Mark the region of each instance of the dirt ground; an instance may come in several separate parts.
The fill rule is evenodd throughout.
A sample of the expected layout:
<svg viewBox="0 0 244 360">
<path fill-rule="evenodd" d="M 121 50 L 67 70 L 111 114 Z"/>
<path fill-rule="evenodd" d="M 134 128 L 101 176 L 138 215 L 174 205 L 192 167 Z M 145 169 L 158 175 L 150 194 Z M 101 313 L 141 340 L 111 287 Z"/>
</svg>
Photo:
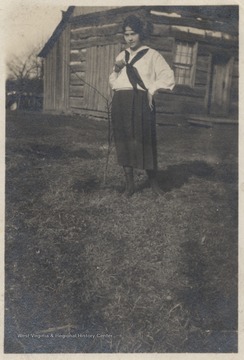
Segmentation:
<svg viewBox="0 0 244 360">
<path fill-rule="evenodd" d="M 98 121 L 77 116 L 72 117 L 31 113 L 12 112 L 7 114 L 6 125 L 6 224 L 5 269 L 6 288 L 5 297 L 5 353 L 150 353 L 213 352 L 220 353 L 237 352 L 238 198 L 238 130 L 236 125 L 220 125 L 208 128 L 188 125 L 176 126 L 158 126 L 159 183 L 165 195 L 161 197 L 153 196 L 143 171 L 135 171 L 136 192 L 129 200 L 122 195 L 124 184 L 123 173 L 117 164 L 115 150 L 111 152 L 105 184 L 104 176 L 107 148 L 107 125 L 105 121 Z"/>
</svg>

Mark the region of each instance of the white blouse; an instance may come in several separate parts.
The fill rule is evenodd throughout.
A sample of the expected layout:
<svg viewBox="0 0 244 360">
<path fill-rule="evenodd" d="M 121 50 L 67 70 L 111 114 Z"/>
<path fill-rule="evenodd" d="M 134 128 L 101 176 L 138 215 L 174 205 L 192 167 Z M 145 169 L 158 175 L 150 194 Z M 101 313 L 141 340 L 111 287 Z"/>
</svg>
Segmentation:
<svg viewBox="0 0 244 360">
<path fill-rule="evenodd" d="M 126 50 L 130 52 L 129 64 L 137 52 L 147 48 L 149 49 L 147 53 L 139 60 L 133 65 L 138 71 L 143 81 L 145 86 L 148 90 L 150 94 L 154 95 L 157 90 L 162 89 L 168 89 L 172 90 L 175 84 L 174 77 L 174 73 L 165 60 L 161 54 L 157 51 L 146 46 L 142 46 L 136 51 L 132 52 L 130 48 Z M 127 76 L 126 67 L 124 67 L 121 71 L 117 73 L 114 70 L 109 77 L 109 81 L 110 85 L 113 90 L 120 90 L 131 89 L 133 88 Z M 123 51 L 116 57 L 116 61 L 125 60 L 125 51 Z M 143 90 L 138 84 L 137 88 Z"/>
</svg>

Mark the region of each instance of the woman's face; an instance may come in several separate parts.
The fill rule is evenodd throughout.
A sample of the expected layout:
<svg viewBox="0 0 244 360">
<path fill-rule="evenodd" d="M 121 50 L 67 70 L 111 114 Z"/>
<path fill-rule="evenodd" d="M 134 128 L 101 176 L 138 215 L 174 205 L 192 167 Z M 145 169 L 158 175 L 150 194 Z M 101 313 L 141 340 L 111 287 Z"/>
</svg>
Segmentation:
<svg viewBox="0 0 244 360">
<path fill-rule="evenodd" d="M 126 27 L 124 33 L 124 38 L 126 42 L 130 47 L 133 50 L 137 50 L 141 45 L 140 35 L 133 30 L 129 27 Z"/>
</svg>

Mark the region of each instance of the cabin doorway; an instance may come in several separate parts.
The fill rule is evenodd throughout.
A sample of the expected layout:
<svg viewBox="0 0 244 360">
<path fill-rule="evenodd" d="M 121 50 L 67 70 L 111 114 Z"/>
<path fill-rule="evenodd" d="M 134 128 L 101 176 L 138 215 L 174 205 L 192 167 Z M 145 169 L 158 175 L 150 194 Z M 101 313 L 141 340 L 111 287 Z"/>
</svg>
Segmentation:
<svg viewBox="0 0 244 360">
<path fill-rule="evenodd" d="M 230 101 L 231 83 L 234 58 L 229 56 L 225 54 L 213 54 L 212 57 L 211 65 L 210 84 L 208 104 L 208 114 L 214 116 L 228 116 L 230 107 Z"/>
</svg>

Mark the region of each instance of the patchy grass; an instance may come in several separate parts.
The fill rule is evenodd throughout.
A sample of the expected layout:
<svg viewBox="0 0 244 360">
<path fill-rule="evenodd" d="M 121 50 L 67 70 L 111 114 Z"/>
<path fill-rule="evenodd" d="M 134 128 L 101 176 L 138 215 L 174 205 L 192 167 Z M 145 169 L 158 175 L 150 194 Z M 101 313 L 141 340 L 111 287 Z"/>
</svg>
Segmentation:
<svg viewBox="0 0 244 360">
<path fill-rule="evenodd" d="M 237 128 L 230 126 L 218 126 L 211 128 L 158 126 L 159 177 L 160 185 L 165 192 L 165 196 L 157 198 L 151 192 L 144 172 L 137 170 L 135 174 L 137 192 L 130 200 L 122 196 L 124 183 L 123 174 L 116 162 L 115 151 L 111 153 L 106 185 L 103 181 L 106 152 L 106 123 L 85 118 L 23 113 L 8 113 L 6 124 L 6 279 L 5 352 L 10 353 L 57 353 L 176 352 L 237 352 Z"/>
</svg>

